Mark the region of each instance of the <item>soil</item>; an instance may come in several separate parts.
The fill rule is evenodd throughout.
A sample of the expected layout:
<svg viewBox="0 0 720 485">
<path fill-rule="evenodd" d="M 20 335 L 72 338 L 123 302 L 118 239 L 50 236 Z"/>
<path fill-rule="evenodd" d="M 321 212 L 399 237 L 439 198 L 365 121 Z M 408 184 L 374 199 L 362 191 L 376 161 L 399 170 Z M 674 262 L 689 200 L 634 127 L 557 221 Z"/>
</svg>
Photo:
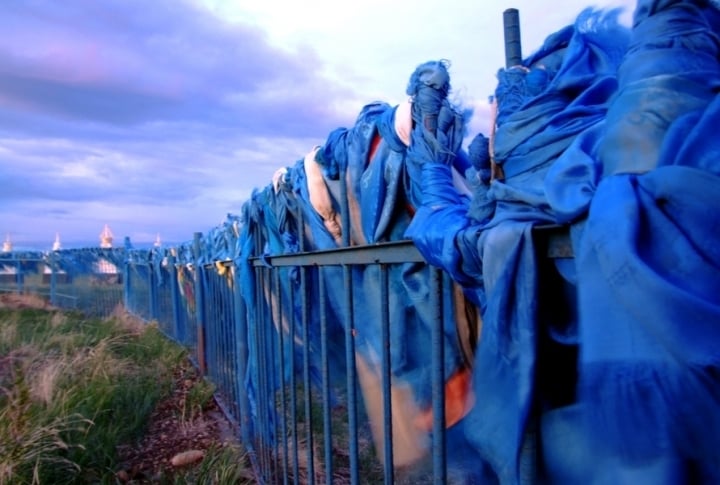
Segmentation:
<svg viewBox="0 0 720 485">
<path fill-rule="evenodd" d="M 187 412 L 188 393 L 201 379 L 194 367 L 188 363 L 175 370 L 173 391 L 170 395 L 158 403 L 150 418 L 148 428 L 140 441 L 132 445 L 123 445 L 118 447 L 118 469 L 117 476 L 120 482 L 135 484 L 143 484 L 158 483 L 162 477 L 170 477 L 181 468 L 199 466 L 201 459 L 178 467 L 171 463 L 172 459 L 182 453 L 196 451 L 204 453 L 211 448 L 218 449 L 229 446 L 239 446 L 234 434 L 232 426 L 212 397 L 202 408 L 196 407 L 191 412 Z"/>
</svg>

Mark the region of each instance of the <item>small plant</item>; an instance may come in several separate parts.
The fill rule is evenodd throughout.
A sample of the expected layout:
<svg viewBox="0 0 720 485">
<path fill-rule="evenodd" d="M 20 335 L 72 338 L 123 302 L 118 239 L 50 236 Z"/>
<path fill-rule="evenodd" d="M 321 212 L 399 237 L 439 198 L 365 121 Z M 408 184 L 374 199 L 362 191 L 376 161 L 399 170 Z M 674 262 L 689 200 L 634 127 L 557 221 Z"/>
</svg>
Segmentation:
<svg viewBox="0 0 720 485">
<path fill-rule="evenodd" d="M 181 421 L 186 422 L 191 421 L 207 407 L 214 395 L 216 388 L 214 384 L 204 379 L 194 380 L 188 379 L 184 382 L 189 386 L 181 403 Z"/>
</svg>

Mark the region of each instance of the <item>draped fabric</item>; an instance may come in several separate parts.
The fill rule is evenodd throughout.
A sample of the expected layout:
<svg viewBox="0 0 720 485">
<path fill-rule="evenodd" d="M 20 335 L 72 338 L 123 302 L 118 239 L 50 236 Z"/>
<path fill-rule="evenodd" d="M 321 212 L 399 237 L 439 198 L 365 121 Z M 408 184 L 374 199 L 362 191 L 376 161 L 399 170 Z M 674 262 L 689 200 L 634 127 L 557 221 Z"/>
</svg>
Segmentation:
<svg viewBox="0 0 720 485">
<path fill-rule="evenodd" d="M 492 219 L 463 216 L 463 207 L 453 195 L 441 158 L 422 171 L 428 188 L 423 203 L 407 232 L 427 258 L 450 272 L 483 308 L 484 325 L 476 355 L 473 386 L 478 402 L 462 424 L 469 443 L 492 470 L 486 480 L 513 483 L 717 483 L 720 479 L 720 388 L 718 380 L 720 302 L 718 268 L 718 141 L 713 131 L 718 124 L 718 9 L 711 1 L 639 1 L 630 33 L 616 24 L 614 15 L 585 11 L 574 25 L 550 36 L 540 50 L 518 66 L 499 72 L 497 132 L 494 141 L 494 158 L 505 178 L 482 186 L 475 196 L 495 205 Z M 567 225 L 576 258 L 556 261 L 555 271 L 563 277 L 574 310 L 560 317 L 541 310 L 544 282 L 531 228 L 546 223 Z"/>
<path fill-rule="evenodd" d="M 619 90 L 601 129 L 586 133 L 557 165 L 547 184 L 552 190 L 551 198 L 567 220 L 575 220 L 580 325 L 579 397 L 582 434 L 593 437 L 587 445 L 589 453 L 611 464 L 600 477 L 608 481 L 638 476 L 654 483 L 716 483 L 720 478 L 720 388 L 718 380 L 720 316 L 717 200 L 720 185 L 716 128 L 720 116 L 717 92 L 719 78 L 718 10 L 706 2 L 640 1 L 636 10 L 631 44 L 618 72 Z"/>
<path fill-rule="evenodd" d="M 494 162 L 504 171 L 505 180 L 493 180 L 486 189 L 475 194 L 484 200 L 483 205 L 494 205 L 491 218 L 479 221 L 454 199 L 447 173 L 430 153 L 424 166 L 424 203 L 407 232 L 427 259 L 448 271 L 483 309 L 483 327 L 473 369 L 473 389 L 478 401 L 462 424 L 468 441 L 489 465 L 493 479 L 505 483 L 528 483 L 534 481 L 540 471 L 533 465 L 538 449 L 534 432 L 533 407 L 536 403 L 537 348 L 540 334 L 537 301 L 537 259 L 533 239 L 533 226 L 557 221 L 545 196 L 543 181 L 548 170 L 579 134 L 602 121 L 616 86 L 616 72 L 626 46 L 627 30 L 617 24 L 617 13 L 585 11 L 574 24 L 550 37 L 540 50 L 518 66 L 499 71 L 497 131 L 494 138 Z"/>
<path fill-rule="evenodd" d="M 381 276 L 379 267 L 351 266 L 347 275 L 341 266 L 330 266 L 302 273 L 297 267 L 281 270 L 278 295 L 272 287 L 259 302 L 254 293 L 263 287 L 250 258 L 373 244 L 401 240 L 419 202 L 421 184 L 413 174 L 420 168 L 406 155 L 413 125 L 430 113 L 443 135 L 444 156 L 452 162 L 452 170 L 460 174 L 468 167 L 467 156 L 458 156 L 468 115 L 448 102 L 449 76 L 445 62 L 431 61 L 420 65 L 412 74 L 406 91 L 411 100 L 394 107 L 380 101 L 363 106 L 352 127 L 333 130 L 322 145 L 315 147 L 293 165 L 277 171 L 271 184 L 255 191 L 243 207 L 237 238 L 220 236 L 236 225 L 232 224 L 209 237 L 215 256 L 236 247 L 235 256 L 252 331 L 264 304 L 270 307 L 277 331 L 284 334 L 285 343 L 296 336 L 286 358 L 285 376 L 302 366 L 304 351 L 309 353 L 311 380 L 318 386 L 321 381 L 320 322 L 322 310 L 326 317 L 331 380 L 340 389 L 345 378 L 346 277 L 352 281 L 352 309 L 356 319 L 353 336 L 360 387 L 378 448 L 382 445 L 382 408 L 378 408 L 381 377 L 383 303 L 380 297 Z M 392 323 L 390 365 L 393 407 L 403 410 L 393 417 L 393 428 L 404 427 L 395 439 L 395 465 L 410 465 L 427 453 L 432 416 L 431 361 L 428 350 L 436 315 L 431 303 L 431 268 L 421 263 L 406 263 L 387 266 L 389 319 Z M 443 295 L 444 374 L 462 385 L 466 380 L 464 357 L 458 343 L 456 314 L 465 310 L 457 307 L 454 295 L 450 290 Z M 260 384 L 254 380 L 257 373 L 257 361 L 263 352 L 250 337 L 248 375 L 245 383 L 254 416 L 269 413 L 258 408 Z M 301 342 L 304 312 L 310 322 L 308 343 Z M 322 278 L 326 294 L 324 309 L 317 300 Z M 303 308 L 301 294 L 312 302 L 308 309 Z M 458 409 L 462 415 L 466 396 L 462 395 Z"/>
</svg>

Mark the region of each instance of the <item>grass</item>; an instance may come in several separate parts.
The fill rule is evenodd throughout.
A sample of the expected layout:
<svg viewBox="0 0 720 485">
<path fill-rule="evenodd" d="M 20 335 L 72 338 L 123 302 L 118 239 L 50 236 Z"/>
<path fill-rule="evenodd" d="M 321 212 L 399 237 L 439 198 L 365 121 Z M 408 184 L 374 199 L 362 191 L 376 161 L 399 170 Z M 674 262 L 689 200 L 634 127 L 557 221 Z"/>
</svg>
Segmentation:
<svg viewBox="0 0 720 485">
<path fill-rule="evenodd" d="M 102 320 L 84 318 L 80 314 L 33 308 L 12 309 L 0 308 L 0 484 L 60 484 L 115 483 L 116 450 L 119 444 L 132 442 L 140 437 L 157 402 L 170 392 L 173 381 L 173 370 L 186 359 L 186 351 L 165 338 L 155 325 L 141 325 L 120 316 Z M 233 460 L 233 449 L 209 450 L 200 466 L 165 479 L 170 483 L 240 483 L 235 479 L 242 471 Z M 188 402 L 188 412 L 192 411 L 212 397 L 213 387 L 199 386 Z"/>
<path fill-rule="evenodd" d="M 169 476 L 164 475 L 158 480 L 161 484 L 174 485 L 184 485 L 188 484 L 203 485 L 232 485 L 246 483 L 255 483 L 253 476 L 238 458 L 244 452 L 232 447 L 216 447 L 208 450 L 199 466 L 188 470 L 184 470 Z"/>
</svg>

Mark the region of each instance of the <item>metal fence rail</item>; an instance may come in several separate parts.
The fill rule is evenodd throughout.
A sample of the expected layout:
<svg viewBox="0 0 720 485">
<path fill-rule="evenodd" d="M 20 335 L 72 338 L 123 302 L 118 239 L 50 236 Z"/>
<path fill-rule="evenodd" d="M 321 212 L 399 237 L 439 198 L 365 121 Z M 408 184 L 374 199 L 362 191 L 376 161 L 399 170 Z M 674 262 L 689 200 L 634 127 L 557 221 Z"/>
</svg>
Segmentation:
<svg viewBox="0 0 720 485">
<path fill-rule="evenodd" d="M 171 257 L 155 270 L 151 261 L 128 263 L 125 289 L 127 309 L 144 320 L 156 320 L 168 337 L 188 347 L 197 366 L 216 387 L 216 396 L 228 417 L 237 425 L 237 434 L 250 451 L 261 483 L 449 483 L 445 438 L 445 391 L 443 327 L 443 307 L 450 292 L 449 280 L 440 270 L 429 270 L 411 242 L 400 242 L 252 259 L 248 262 L 256 291 L 249 300 L 242 287 L 241 269 L 232 261 L 176 265 Z M 406 455 L 407 437 L 401 435 L 400 417 L 406 412 L 392 377 L 391 362 L 397 349 L 397 330 L 406 324 L 391 312 L 391 273 L 408 263 L 430 271 L 428 305 L 434 309 L 435 323 L 427 354 L 427 367 L 431 373 L 433 425 L 427 434 L 426 457 L 409 470 L 405 466 L 399 476 L 397 450 Z M 380 369 L 371 370 L 355 346 L 356 337 L 375 316 L 380 320 L 372 324 L 381 329 Z M 355 302 L 355 293 L 374 287 L 378 313 L 370 315 Z M 363 273 L 363 288 L 357 288 L 356 274 Z"/>
<path fill-rule="evenodd" d="M 69 273 L 58 268 L 54 261 L 61 256 L 52 252 L 45 257 L 29 256 L 21 254 L 17 255 L 7 253 L 4 257 L 0 257 L 0 293 L 9 293 L 27 295 L 35 295 L 43 298 L 55 307 L 71 310 L 80 310 L 89 317 L 106 317 L 112 314 L 123 301 L 123 288 L 121 274 L 117 273 L 94 271 L 90 269 Z"/>
<path fill-rule="evenodd" d="M 259 405 L 269 413 L 258 421 L 261 426 L 273 426 L 259 433 L 261 441 L 258 445 L 260 467 L 264 483 L 397 483 L 393 456 L 395 431 L 394 418 L 407 410 L 393 408 L 393 386 L 390 367 L 393 329 L 404 322 L 391 321 L 389 309 L 388 274 L 393 265 L 424 262 L 413 245 L 407 242 L 255 259 L 254 268 L 264 295 L 257 295 L 262 321 L 257 322 L 254 338 L 259 353 L 258 380 L 263 385 L 259 392 L 268 401 Z M 432 373 L 434 421 L 431 436 L 432 469 L 418 470 L 406 483 L 447 483 L 444 413 L 444 390 L 441 295 L 448 290 L 441 272 L 433 269 L 430 296 L 438 317 L 429 351 L 428 363 Z M 354 345 L 355 337 L 365 317 L 353 302 L 354 284 L 352 271 L 372 268 L 381 313 L 382 347 L 380 380 L 373 383 L 379 392 L 373 395 L 368 389 L 368 374 Z M 333 378 L 328 356 L 334 343 L 329 339 L 328 320 L 339 316 L 343 324 L 346 376 L 344 384 Z M 343 273 L 339 315 L 328 316 L 328 281 L 336 280 L 337 274 L 330 278 L 325 274 L 333 271 Z M 282 295 L 279 283 L 299 268 L 300 294 Z M 295 302 L 301 314 L 300 328 L 291 325 L 282 330 L 285 308 Z M 311 351 L 320 353 L 320 386 L 311 382 Z M 321 349 L 310 348 L 310 326 L 319 327 Z M 319 309 L 318 321 L 310 319 L 310 308 L 315 304 Z M 301 359 L 293 359 L 295 345 L 302 347 Z M 286 359 L 292 359 L 288 375 L 276 371 L 287 368 Z M 332 395 L 342 402 L 336 405 Z M 371 430 L 376 430 L 374 443 Z M 379 403 L 367 403 L 375 398 Z M 265 438 L 280 435 L 280 439 Z"/>
<path fill-rule="evenodd" d="M 127 256 L 119 273 L 74 272 L 71 276 L 58 270 L 44 258 L 0 260 L 7 273 L 0 277 L 0 291 L 38 294 L 60 307 L 80 310 L 91 316 L 106 317 L 122 302 L 131 314 L 157 325 L 168 337 L 186 347 L 192 360 L 216 389 L 216 397 L 227 416 L 236 424 L 238 436 L 251 453 L 258 478 L 262 483 L 449 483 L 445 432 L 445 387 L 443 327 L 443 308 L 451 291 L 449 280 L 441 271 L 428 268 L 412 243 L 406 241 L 244 260 L 245 270 L 234 261 L 201 261 L 199 248 L 195 262 L 177 262 L 173 251 Z M 393 310 L 392 276 L 408 265 L 423 269 L 429 277 L 426 304 L 434 323 L 427 347 L 426 364 L 432 389 L 432 428 L 427 430 L 421 450 L 426 456 L 408 468 L 402 456 L 410 444 L 400 424 L 405 409 L 392 369 L 402 329 L 407 325 Z M 357 338 L 370 327 L 379 329 L 380 351 L 373 366 L 358 349 Z M 373 301 L 372 311 L 357 302 L 360 293 Z M 253 278 L 249 295 L 242 278 Z"/>
</svg>

